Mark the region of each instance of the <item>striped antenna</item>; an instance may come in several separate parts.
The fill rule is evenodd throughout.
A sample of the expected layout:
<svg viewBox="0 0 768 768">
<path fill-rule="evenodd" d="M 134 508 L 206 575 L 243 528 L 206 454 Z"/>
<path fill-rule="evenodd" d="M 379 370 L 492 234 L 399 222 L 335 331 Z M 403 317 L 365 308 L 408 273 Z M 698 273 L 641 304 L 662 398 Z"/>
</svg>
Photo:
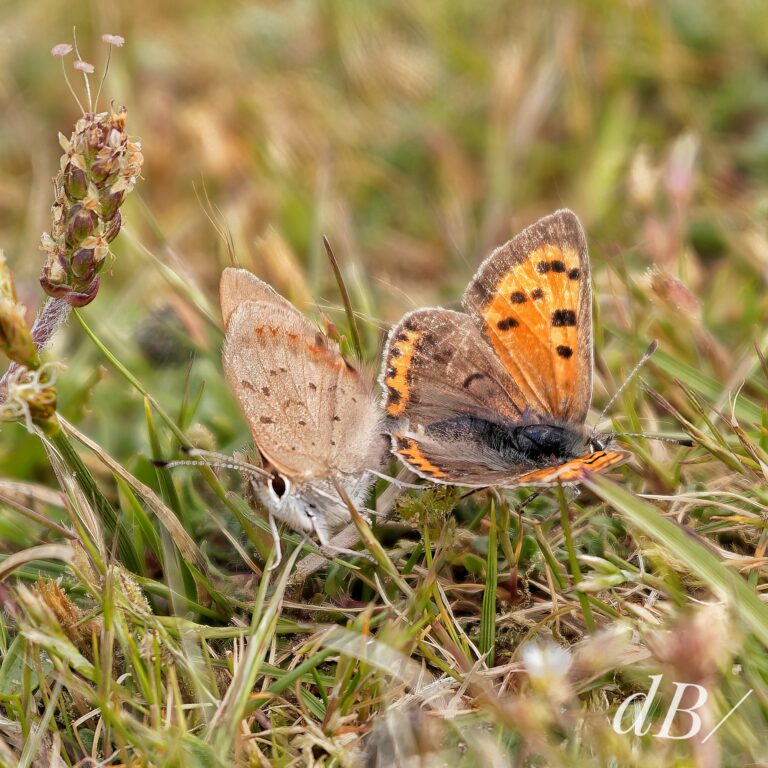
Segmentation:
<svg viewBox="0 0 768 768">
<path fill-rule="evenodd" d="M 595 427 L 592 431 L 590 438 L 594 437 L 597 430 L 597 426 L 618 398 L 637 374 L 643 366 L 658 348 L 658 340 L 653 340 L 645 352 L 621 385 L 612 396 L 598 418 Z M 695 442 L 689 438 L 679 438 L 661 435 L 654 435 L 646 433 L 632 433 L 628 432 L 618 433 L 613 432 L 608 436 L 611 438 L 624 437 L 638 437 L 670 443 L 685 447 L 695 447 Z"/>
<path fill-rule="evenodd" d="M 653 340 L 646 351 L 624 381 L 612 396 L 607 404 L 604 408 L 597 420 L 596 424 L 597 426 L 615 402 L 642 367 L 654 353 L 658 347 L 658 340 Z M 598 429 L 596 425 L 590 436 L 593 437 Z"/>
<path fill-rule="evenodd" d="M 181 466 L 206 466 L 227 469 L 237 471 L 247 475 L 266 478 L 271 477 L 270 473 L 261 468 L 249 463 L 241 461 L 222 453 L 192 448 L 194 449 L 183 449 L 188 456 L 197 458 L 183 459 L 167 461 L 155 460 L 151 461 L 155 466 L 168 469 Z"/>
</svg>

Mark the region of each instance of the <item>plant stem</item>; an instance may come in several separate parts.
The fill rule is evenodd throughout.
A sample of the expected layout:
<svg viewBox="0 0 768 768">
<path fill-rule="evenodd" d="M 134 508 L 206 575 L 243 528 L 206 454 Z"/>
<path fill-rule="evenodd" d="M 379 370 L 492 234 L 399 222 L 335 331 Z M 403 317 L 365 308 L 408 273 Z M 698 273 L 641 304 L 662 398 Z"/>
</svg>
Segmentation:
<svg viewBox="0 0 768 768">
<path fill-rule="evenodd" d="M 568 507 L 562 487 L 559 487 L 559 495 L 561 518 L 561 524 L 563 529 L 566 547 L 568 555 L 570 568 L 574 586 L 581 581 L 581 573 L 573 540 Z M 577 595 L 582 608 L 582 612 L 587 630 L 592 634 L 595 629 L 595 624 L 588 596 L 582 592 L 578 592 Z"/>
<path fill-rule="evenodd" d="M 493 667 L 495 660 L 495 631 L 498 570 L 498 548 L 496 514 L 496 507 L 495 500 L 491 498 L 490 523 L 488 541 L 485 590 L 483 596 L 480 628 L 479 647 L 480 653 L 484 655 L 487 668 Z"/>
</svg>

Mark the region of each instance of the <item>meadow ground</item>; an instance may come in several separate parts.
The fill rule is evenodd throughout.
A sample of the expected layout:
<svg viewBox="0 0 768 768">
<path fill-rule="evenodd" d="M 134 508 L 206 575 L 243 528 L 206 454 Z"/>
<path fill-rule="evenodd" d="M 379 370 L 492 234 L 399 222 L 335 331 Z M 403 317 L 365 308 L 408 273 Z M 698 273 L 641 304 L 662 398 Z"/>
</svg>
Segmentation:
<svg viewBox="0 0 768 768">
<path fill-rule="evenodd" d="M 127 133 L 142 140 L 143 176 L 122 206 L 123 230 L 112 240 L 95 300 L 72 314 L 43 357 L 56 367 L 54 414 L 50 378 L 15 391 L 20 400 L 36 395 L 33 426 L 5 400 L 0 450 L 0 765 L 260 766 L 353 765 L 743 766 L 768 764 L 768 605 L 768 412 L 768 292 L 768 8 L 763 2 L 463 2 L 322 2 L 81 4 L 49 1 L 0 5 L 0 242 L 30 323 L 42 302 L 40 234 L 51 229 L 52 178 L 59 169 L 58 131 L 69 137 L 80 113 L 50 48 L 77 33 L 82 58 L 104 72 L 104 32 L 127 39 L 114 50 L 100 105 L 127 106 Z M 385 330 L 412 307 L 455 303 L 483 256 L 526 225 L 564 205 L 578 212 L 587 232 L 593 269 L 596 379 L 592 423 L 653 338 L 661 346 L 608 413 L 615 430 L 691 435 L 694 449 L 627 437 L 632 462 L 572 494 L 548 490 L 522 508 L 527 492 L 404 491 L 395 501 L 382 480 L 373 499 L 393 514 L 362 529 L 371 558 L 340 557 L 299 586 L 289 580 L 296 535 L 283 531 L 285 560 L 269 577 L 262 572 L 271 541 L 267 525 L 245 503 L 235 472 L 155 468 L 152 458 L 177 458 L 181 443 L 232 453 L 248 445 L 249 431 L 222 377 L 216 285 L 232 254 L 313 317 L 335 323 L 349 351 L 349 327 L 320 236 L 332 241 L 358 318 L 366 360 L 374 376 Z M 661 681 L 640 732 L 617 733 L 612 720 L 627 697 L 647 691 Z M 682 711 L 664 731 L 677 683 L 694 683 L 707 692 L 696 733 L 680 740 L 696 719 Z M 78 96 L 86 98 L 72 53 L 63 61 Z M 639 696 L 622 722 L 628 730 L 643 701 Z"/>
</svg>

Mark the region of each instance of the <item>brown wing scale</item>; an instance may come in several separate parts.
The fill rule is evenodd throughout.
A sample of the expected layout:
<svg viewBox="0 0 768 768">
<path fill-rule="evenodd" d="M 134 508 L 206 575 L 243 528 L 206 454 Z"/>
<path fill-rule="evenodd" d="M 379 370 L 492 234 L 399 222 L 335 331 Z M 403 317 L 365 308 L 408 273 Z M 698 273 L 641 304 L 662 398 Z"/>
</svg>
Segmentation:
<svg viewBox="0 0 768 768">
<path fill-rule="evenodd" d="M 380 466 L 379 418 L 377 401 L 368 382 L 341 355 L 337 346 L 318 330 L 285 300 L 244 300 L 230 312 L 223 350 L 223 361 L 226 378 L 244 413 L 258 448 L 279 471 L 298 480 L 327 476 L 332 469 L 350 473 Z"/>
</svg>

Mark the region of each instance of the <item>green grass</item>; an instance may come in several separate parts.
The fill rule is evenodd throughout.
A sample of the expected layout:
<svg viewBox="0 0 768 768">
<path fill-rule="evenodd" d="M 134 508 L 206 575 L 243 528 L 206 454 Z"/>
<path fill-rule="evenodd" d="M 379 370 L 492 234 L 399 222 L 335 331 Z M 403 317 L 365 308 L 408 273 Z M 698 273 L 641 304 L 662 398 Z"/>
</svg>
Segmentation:
<svg viewBox="0 0 768 768">
<path fill-rule="evenodd" d="M 128 44 L 115 53 L 104 94 L 128 106 L 128 131 L 141 136 L 146 162 L 94 302 L 73 315 L 45 356 L 68 365 L 56 378 L 61 429 L 31 436 L 21 422 L 2 424 L 0 465 L 0 766 L 82 765 L 181 766 L 348 766 L 357 765 L 740 766 L 764 763 L 768 721 L 768 566 L 767 274 L 768 16 L 761 3 L 516 4 L 503 2 L 186 4 L 183 13 L 141 0 L 105 19 L 89 7 L 47 1 L 4 8 L 0 133 L 0 240 L 25 305 L 38 306 L 39 233 L 49 227 L 50 177 L 57 171 L 57 130 L 68 134 L 77 115 L 47 51 L 76 25 L 83 56 L 98 65 L 101 33 L 123 34 Z M 449 489 L 395 492 L 381 480 L 370 503 L 393 512 L 370 525 L 356 518 L 368 557 L 339 556 L 299 585 L 290 576 L 313 547 L 283 530 L 284 561 L 265 577 L 271 542 L 267 524 L 249 508 L 236 473 L 190 468 L 159 470 L 151 460 L 174 458 L 183 444 L 232 453 L 247 448 L 250 433 L 222 377 L 216 285 L 232 255 L 318 320 L 330 319 L 375 376 L 384 330 L 413 306 L 454 305 L 482 257 L 525 225 L 565 204 L 578 213 L 587 231 L 594 271 L 596 416 L 654 337 L 661 347 L 608 413 L 617 431 L 692 434 L 694 449 L 628 437 L 633 462 L 572 492 L 461 492 Z M 675 682 L 696 683 L 710 692 L 701 714 L 708 731 L 751 690 L 709 741 L 658 739 Z M 645 735 L 615 733 L 610 722 L 626 696 L 646 691 L 656 673 L 665 677 Z M 321 237 L 330 240 L 356 318 L 353 327 Z"/>
</svg>

